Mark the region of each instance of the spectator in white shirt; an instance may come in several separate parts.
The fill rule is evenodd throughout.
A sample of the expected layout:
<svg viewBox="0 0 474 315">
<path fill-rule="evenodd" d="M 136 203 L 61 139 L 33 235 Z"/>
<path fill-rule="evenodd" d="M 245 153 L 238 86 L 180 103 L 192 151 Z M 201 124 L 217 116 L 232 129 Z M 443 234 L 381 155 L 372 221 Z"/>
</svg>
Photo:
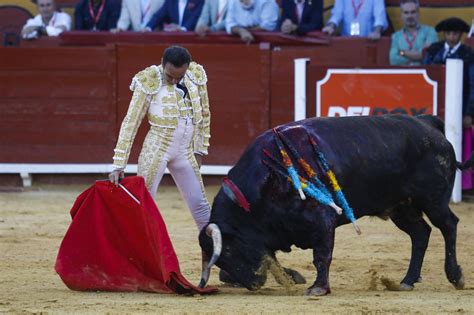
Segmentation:
<svg viewBox="0 0 474 315">
<path fill-rule="evenodd" d="M 33 18 L 28 20 L 22 30 L 22 37 L 25 39 L 32 39 L 37 38 L 42 35 L 47 36 L 57 36 L 64 31 L 67 31 L 71 29 L 71 17 L 66 13 L 56 11 L 56 6 L 54 0 L 38 0 L 36 1 L 39 14 Z"/>
<path fill-rule="evenodd" d="M 227 6 L 228 0 L 205 0 L 204 6 L 199 19 L 195 30 L 198 35 L 203 36 L 208 32 L 212 32 L 225 31 L 225 19 L 227 10 Z"/>
<path fill-rule="evenodd" d="M 115 28 L 111 29 L 111 32 L 116 33 L 121 31 L 125 31 L 129 30 L 134 31 L 144 31 L 147 24 L 155 13 L 163 6 L 164 0 L 122 0 L 120 17 Z"/>
</svg>

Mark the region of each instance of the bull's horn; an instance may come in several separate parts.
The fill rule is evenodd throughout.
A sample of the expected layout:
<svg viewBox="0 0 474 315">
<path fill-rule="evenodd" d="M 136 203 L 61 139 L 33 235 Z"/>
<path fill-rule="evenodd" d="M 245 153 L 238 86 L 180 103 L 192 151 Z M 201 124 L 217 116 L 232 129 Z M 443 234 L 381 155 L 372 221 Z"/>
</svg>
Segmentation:
<svg viewBox="0 0 474 315">
<path fill-rule="evenodd" d="M 222 239 L 221 232 L 219 228 L 216 224 L 212 223 L 211 224 L 210 223 L 206 229 L 206 231 L 207 235 L 212 237 L 213 241 L 213 254 L 209 263 L 209 268 L 213 266 L 218 259 L 221 253 L 222 247 Z"/>
<path fill-rule="evenodd" d="M 205 267 L 205 261 L 203 257 L 203 268 L 200 282 L 198 286 L 202 288 L 207 284 L 210 274 L 210 269 L 215 263 L 218 259 L 221 253 L 222 247 L 222 239 L 221 232 L 219 228 L 216 224 L 212 223 L 207 226 L 206 230 L 206 234 L 211 237 L 212 237 L 213 241 L 213 254 L 209 263 Z"/>
<path fill-rule="evenodd" d="M 207 256 L 203 250 L 202 255 L 202 269 L 201 278 L 200 282 L 198 286 L 201 288 L 203 288 L 206 284 L 209 278 L 210 274 L 210 268 L 208 267 L 209 263 L 209 260 Z"/>
</svg>

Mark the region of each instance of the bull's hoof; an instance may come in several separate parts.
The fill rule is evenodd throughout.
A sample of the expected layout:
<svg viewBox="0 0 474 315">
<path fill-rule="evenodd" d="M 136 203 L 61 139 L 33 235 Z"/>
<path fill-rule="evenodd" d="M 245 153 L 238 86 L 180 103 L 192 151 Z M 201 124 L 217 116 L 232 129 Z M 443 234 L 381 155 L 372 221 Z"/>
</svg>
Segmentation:
<svg viewBox="0 0 474 315">
<path fill-rule="evenodd" d="M 458 264 L 457 268 L 450 272 L 446 271 L 448 279 L 456 289 L 460 290 L 464 289 L 465 283 L 465 282 L 463 274 L 462 269 Z"/>
<path fill-rule="evenodd" d="M 330 289 L 327 289 L 319 287 L 312 287 L 308 288 L 305 295 L 308 296 L 322 296 L 326 295 L 330 293 Z"/>
<path fill-rule="evenodd" d="M 306 283 L 306 279 L 297 271 L 292 269 L 287 268 L 283 268 L 286 273 L 292 278 L 296 285 L 297 284 L 304 284 Z"/>
<path fill-rule="evenodd" d="M 399 290 L 400 291 L 411 291 L 415 288 L 413 287 L 415 286 L 404 283 L 400 283 Z"/>
<path fill-rule="evenodd" d="M 462 274 L 460 278 L 458 281 L 452 283 L 454 287 L 458 290 L 460 290 L 464 289 L 465 286 L 465 282 L 464 277 Z"/>
</svg>

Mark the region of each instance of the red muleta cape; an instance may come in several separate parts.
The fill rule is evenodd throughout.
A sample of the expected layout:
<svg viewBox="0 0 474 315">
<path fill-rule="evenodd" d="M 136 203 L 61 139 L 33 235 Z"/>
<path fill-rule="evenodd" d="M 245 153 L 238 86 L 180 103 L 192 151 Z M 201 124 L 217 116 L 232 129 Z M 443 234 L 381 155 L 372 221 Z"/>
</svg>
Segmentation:
<svg viewBox="0 0 474 315">
<path fill-rule="evenodd" d="M 187 294 L 216 292 L 215 288 L 200 289 L 186 280 L 180 271 L 178 260 L 167 232 L 165 224 L 153 199 L 146 188 L 142 177 L 127 177 L 120 182 L 140 203 L 139 205 L 124 189 L 115 186 L 108 181 L 99 181 L 79 195 L 71 210 L 72 221 L 59 249 L 55 269 L 65 284 L 72 290 L 131 291 L 140 291 Z"/>
</svg>

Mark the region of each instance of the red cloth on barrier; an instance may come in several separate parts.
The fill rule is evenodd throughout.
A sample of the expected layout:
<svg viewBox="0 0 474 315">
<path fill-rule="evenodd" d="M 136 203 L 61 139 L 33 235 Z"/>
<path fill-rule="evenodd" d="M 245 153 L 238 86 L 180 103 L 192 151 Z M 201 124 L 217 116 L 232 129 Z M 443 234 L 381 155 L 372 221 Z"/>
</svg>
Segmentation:
<svg viewBox="0 0 474 315">
<path fill-rule="evenodd" d="M 139 205 L 124 189 L 115 186 L 108 181 L 99 181 L 78 196 L 71 210 L 72 222 L 61 244 L 55 266 L 56 271 L 67 286 L 72 290 L 141 291 L 169 293 L 209 293 L 217 290 L 213 288 L 200 289 L 188 282 L 180 272 L 179 264 L 163 220 L 153 199 L 146 188 L 142 177 L 127 177 L 120 182 L 140 203 Z"/>
</svg>

